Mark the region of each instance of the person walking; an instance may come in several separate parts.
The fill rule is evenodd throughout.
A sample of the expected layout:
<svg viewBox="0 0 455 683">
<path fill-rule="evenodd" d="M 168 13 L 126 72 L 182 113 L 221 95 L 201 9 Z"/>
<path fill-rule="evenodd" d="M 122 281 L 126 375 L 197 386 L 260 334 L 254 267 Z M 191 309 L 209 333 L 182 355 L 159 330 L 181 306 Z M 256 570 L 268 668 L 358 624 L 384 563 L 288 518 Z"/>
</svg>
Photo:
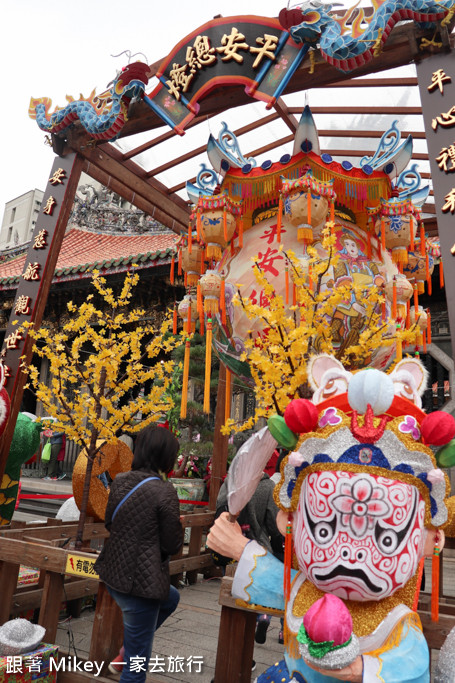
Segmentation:
<svg viewBox="0 0 455 683">
<path fill-rule="evenodd" d="M 237 520 L 241 527 L 243 535 L 259 542 L 283 562 L 283 545 L 284 539 L 276 524 L 276 519 L 278 512 L 278 508 L 273 498 L 274 484 L 265 471 L 256 489 L 250 500 L 240 513 Z M 255 636 L 255 641 L 260 644 L 264 644 L 271 619 L 269 614 L 258 614 Z M 222 485 L 217 497 L 215 519 L 219 517 L 222 512 L 228 511 L 228 488 L 226 479 Z M 212 552 L 215 564 L 222 566 L 228 564 L 231 560 Z M 281 628 L 278 642 L 282 643 L 282 636 L 283 624 Z M 272 467 L 275 469 L 275 462 Z"/>
<path fill-rule="evenodd" d="M 170 585 L 169 557 L 179 551 L 183 542 L 183 530 L 180 520 L 178 497 L 173 485 L 163 479 L 174 467 L 179 447 L 178 439 L 169 431 L 162 427 L 149 426 L 140 432 L 136 441 L 131 471 L 118 474 L 112 482 L 105 515 L 105 525 L 110 534 L 95 564 L 95 570 L 122 611 L 124 630 L 123 649 L 120 654 L 124 661 L 119 663 L 115 658 L 117 671 L 122 670 L 120 683 L 144 683 L 146 675 L 153 644 L 154 633 L 176 608 L 180 598 L 178 590 Z"/>
<path fill-rule="evenodd" d="M 44 435 L 49 437 L 51 448 L 50 457 L 47 466 L 46 474 L 43 478 L 48 480 L 50 479 L 57 480 L 61 473 L 58 459 L 63 447 L 65 436 L 63 432 L 57 432 L 50 430 L 45 430 Z M 64 457 L 64 451 L 63 453 L 63 459 Z"/>
</svg>

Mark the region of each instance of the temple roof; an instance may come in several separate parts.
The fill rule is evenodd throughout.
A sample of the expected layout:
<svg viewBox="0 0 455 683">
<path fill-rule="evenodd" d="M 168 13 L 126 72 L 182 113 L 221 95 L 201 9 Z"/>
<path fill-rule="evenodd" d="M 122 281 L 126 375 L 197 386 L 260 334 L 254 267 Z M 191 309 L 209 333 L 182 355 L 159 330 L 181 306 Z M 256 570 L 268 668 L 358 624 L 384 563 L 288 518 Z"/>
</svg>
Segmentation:
<svg viewBox="0 0 455 683">
<path fill-rule="evenodd" d="M 77 228 L 71 228 L 64 237 L 58 260 L 53 283 L 60 282 L 67 280 L 77 280 L 89 278 L 94 269 L 102 270 L 106 274 L 125 271 L 131 263 L 137 263 L 139 268 L 147 268 L 170 263 L 174 251 L 174 246 L 178 238 L 174 233 L 134 235 L 116 235 L 91 232 Z M 15 289 L 23 272 L 27 254 L 23 254 L 0 264 L 0 289 Z"/>
</svg>

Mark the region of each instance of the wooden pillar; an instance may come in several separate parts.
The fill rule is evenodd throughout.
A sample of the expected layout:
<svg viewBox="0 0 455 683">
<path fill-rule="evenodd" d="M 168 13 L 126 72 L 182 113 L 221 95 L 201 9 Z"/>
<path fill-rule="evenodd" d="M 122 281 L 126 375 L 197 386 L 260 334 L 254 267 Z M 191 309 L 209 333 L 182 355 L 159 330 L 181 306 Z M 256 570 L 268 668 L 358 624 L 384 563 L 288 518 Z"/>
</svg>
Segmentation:
<svg viewBox="0 0 455 683">
<path fill-rule="evenodd" d="M 251 683 L 251 671 L 254 647 L 254 637 L 257 613 L 253 611 L 249 612 L 232 607 L 223 604 L 221 614 L 214 683 Z"/>
<path fill-rule="evenodd" d="M 208 508 L 211 510 L 216 510 L 216 501 L 218 493 L 227 470 L 228 442 L 228 437 L 221 434 L 221 428 L 225 421 L 226 383 L 226 368 L 224 364 L 220 363 L 215 420 L 215 428 L 213 450 L 212 467 Z"/>
<path fill-rule="evenodd" d="M 0 582 L 2 597 L 0 604 L 0 626 L 9 620 L 10 615 L 13 602 L 13 597 L 17 587 L 18 576 L 19 572 L 19 564 L 14 564 L 10 562 L 0 560 Z"/>
<path fill-rule="evenodd" d="M 101 673 L 104 673 L 108 665 L 118 654 L 123 641 L 123 620 L 121 610 L 109 594 L 104 583 L 100 581 L 97 596 L 96 610 L 93 625 L 89 656 L 89 661 L 103 662 L 106 663 Z"/>
<path fill-rule="evenodd" d="M 25 362 L 29 363 L 32 356 L 33 340 L 24 332 L 18 333 L 18 329 L 24 321 L 34 322 L 35 328 L 40 327 L 48 295 L 54 275 L 57 261 L 80 176 L 83 162 L 83 158 L 73 152 L 63 157 L 55 158 L 27 254 L 24 271 L 20 279 L 5 336 L 2 354 L 5 366 L 6 380 L 5 387 L 11 399 L 11 410 L 7 426 L 0 440 L 0 482 L 5 471 L 6 464 L 27 377 L 20 369 L 21 357 L 25 357 Z"/>
<path fill-rule="evenodd" d="M 46 631 L 43 641 L 50 643 L 55 643 L 61 606 L 64 595 L 64 575 L 53 571 L 47 571 L 45 577 L 38 622 L 41 626 L 45 627 Z"/>
</svg>

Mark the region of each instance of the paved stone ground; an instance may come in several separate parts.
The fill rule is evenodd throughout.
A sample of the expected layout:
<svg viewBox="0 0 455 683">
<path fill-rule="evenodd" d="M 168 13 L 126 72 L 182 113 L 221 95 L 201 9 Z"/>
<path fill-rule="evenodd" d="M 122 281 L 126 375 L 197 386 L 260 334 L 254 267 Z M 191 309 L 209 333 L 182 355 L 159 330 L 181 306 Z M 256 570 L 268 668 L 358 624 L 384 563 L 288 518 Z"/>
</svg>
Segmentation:
<svg viewBox="0 0 455 683">
<path fill-rule="evenodd" d="M 180 683 L 210 683 L 214 675 L 218 637 L 221 606 L 217 605 L 221 579 L 212 579 L 204 580 L 200 575 L 198 583 L 180 588 L 181 600 L 176 611 L 157 632 L 154 639 L 153 656 L 158 656 L 157 662 L 164 662 L 165 673 L 153 673 L 153 681 L 168 683 L 172 681 Z M 74 654 L 73 643 L 77 655 L 88 658 L 94 609 L 83 610 L 80 618 L 60 623 L 56 641 L 64 650 Z M 256 669 L 252 675 L 252 681 L 269 666 L 282 657 L 283 646 L 278 643 L 280 624 L 279 619 L 274 617 L 267 633 L 267 642 L 263 645 L 255 644 L 254 657 L 256 661 Z M 168 658 L 183 658 L 185 671 L 172 672 Z M 198 672 L 199 667 L 195 666 L 192 672 L 188 671 L 188 661 L 189 657 L 197 657 L 203 661 L 201 672 Z M 120 677 L 112 676 L 113 681 Z"/>
<path fill-rule="evenodd" d="M 157 632 L 154 639 L 153 656 L 157 657 L 157 663 L 165 667 L 164 673 L 157 670 L 153 673 L 153 681 L 158 683 L 210 683 L 214 675 L 221 608 L 218 601 L 221 579 L 215 578 L 206 580 L 200 575 L 197 584 L 180 588 L 181 600 L 176 611 Z M 86 608 L 80 618 L 62 622 L 59 627 L 56 642 L 65 650 L 83 657 L 88 659 L 94 610 Z M 278 643 L 280 623 L 278 618 L 273 618 L 267 633 L 267 639 L 264 645 L 255 644 L 254 655 L 256 668 L 252 675 L 252 681 L 270 665 L 282 658 L 283 646 Z M 445 564 L 447 568 L 444 583 L 447 594 L 455 596 L 455 558 Z M 198 664 L 191 671 L 187 670 L 189 657 L 194 657 L 203 662 L 200 673 Z M 174 671 L 170 663 L 182 657 L 185 671 Z M 431 563 L 426 563 L 427 587 L 431 586 Z M 438 651 L 432 651 L 432 671 L 437 663 Z M 120 676 L 112 676 L 113 682 Z"/>
</svg>

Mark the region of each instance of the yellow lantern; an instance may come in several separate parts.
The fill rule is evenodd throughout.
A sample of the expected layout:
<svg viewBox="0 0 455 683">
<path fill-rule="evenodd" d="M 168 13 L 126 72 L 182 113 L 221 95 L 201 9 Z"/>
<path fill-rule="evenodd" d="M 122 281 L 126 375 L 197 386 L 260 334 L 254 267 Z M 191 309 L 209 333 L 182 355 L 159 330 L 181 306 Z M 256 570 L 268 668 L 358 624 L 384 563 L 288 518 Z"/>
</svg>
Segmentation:
<svg viewBox="0 0 455 683">
<path fill-rule="evenodd" d="M 209 196 L 201 197 L 197 209 L 201 235 L 206 245 L 206 254 L 208 259 L 212 259 L 216 261 L 220 260 L 224 249 L 230 242 L 235 232 L 237 226 L 236 219 L 241 216 L 242 211 L 241 202 L 236 202 L 224 194 L 220 194 Z"/>
<path fill-rule="evenodd" d="M 376 211 L 378 217 L 375 224 L 375 231 L 382 243 L 383 247 L 391 250 L 392 259 L 394 263 L 404 265 L 408 264 L 408 248 L 413 246 L 417 228 L 417 222 L 420 215 L 419 209 L 413 205 L 411 201 L 407 199 L 400 201 L 397 197 L 393 197 L 389 200 L 381 200 L 381 204 Z"/>
<path fill-rule="evenodd" d="M 210 316 L 214 316 L 219 312 L 220 306 L 220 300 L 222 279 L 218 273 L 212 270 L 207 270 L 205 274 L 200 279 L 200 286 L 202 295 L 204 298 L 204 311 Z"/>
<path fill-rule="evenodd" d="M 297 240 L 309 243 L 313 242 L 313 229 L 319 225 L 325 220 L 329 210 L 329 201 L 333 207 L 336 195 L 332 187 L 334 181 L 323 182 L 314 178 L 310 172 L 296 180 L 283 182 L 281 190 L 284 201 L 284 209 L 291 224 L 297 227 Z"/>
<path fill-rule="evenodd" d="M 410 321 L 412 325 L 417 324 L 419 328 L 422 332 L 427 329 L 428 320 L 428 316 L 426 310 L 419 304 L 416 316 L 416 310 L 415 306 L 410 306 Z"/>
<path fill-rule="evenodd" d="M 397 276 L 385 284 L 385 294 L 387 298 L 392 304 L 392 318 L 405 319 L 406 317 L 406 305 L 413 295 L 413 286 L 404 276 Z"/>
<path fill-rule="evenodd" d="M 194 331 L 195 327 L 195 322 L 198 317 L 197 300 L 196 296 L 190 294 L 186 294 L 178 306 L 178 313 L 181 318 L 185 321 L 185 325 L 188 332 Z"/>
<path fill-rule="evenodd" d="M 434 268 L 434 259 L 428 252 L 428 274 L 427 271 L 427 251 L 424 256 L 420 251 L 414 251 L 408 253 L 408 264 L 404 267 L 403 272 L 412 284 L 416 281 L 419 293 L 423 293 L 425 289 L 424 282 L 432 275 Z"/>
<path fill-rule="evenodd" d="M 198 243 L 193 241 L 190 252 L 188 245 L 184 246 L 182 249 L 182 270 L 187 274 L 187 283 L 190 287 L 196 285 L 203 270 L 203 264 L 204 248 Z"/>
</svg>

